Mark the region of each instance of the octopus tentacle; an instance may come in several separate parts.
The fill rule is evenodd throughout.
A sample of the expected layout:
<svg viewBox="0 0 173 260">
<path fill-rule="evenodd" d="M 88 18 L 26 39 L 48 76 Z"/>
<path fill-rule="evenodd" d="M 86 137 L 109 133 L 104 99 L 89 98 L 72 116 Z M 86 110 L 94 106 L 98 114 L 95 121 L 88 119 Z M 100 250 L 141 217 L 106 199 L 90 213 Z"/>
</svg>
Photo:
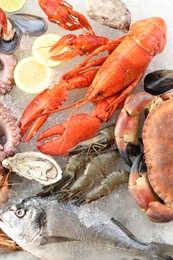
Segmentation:
<svg viewBox="0 0 173 260">
<path fill-rule="evenodd" d="M 15 67 L 17 64 L 17 60 L 14 54 L 8 55 L 0 52 L 0 94 L 5 94 L 11 90 L 14 84 L 13 74 Z"/>
<path fill-rule="evenodd" d="M 13 155 L 20 142 L 21 135 L 20 134 L 20 129 L 18 120 L 15 117 L 10 110 L 1 103 L 0 104 L 0 129 L 3 134 L 4 134 L 5 138 L 5 142 L 3 145 L 1 142 L 0 147 L 0 162 L 5 158 L 9 156 Z"/>
</svg>

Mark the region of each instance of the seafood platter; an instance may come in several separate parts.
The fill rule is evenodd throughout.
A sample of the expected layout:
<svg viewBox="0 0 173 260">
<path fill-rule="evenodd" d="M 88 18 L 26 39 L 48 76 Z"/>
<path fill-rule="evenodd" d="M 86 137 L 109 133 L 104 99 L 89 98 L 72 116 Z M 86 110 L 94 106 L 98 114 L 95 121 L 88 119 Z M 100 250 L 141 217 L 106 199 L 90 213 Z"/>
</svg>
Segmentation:
<svg viewBox="0 0 173 260">
<path fill-rule="evenodd" d="M 96 1 L 84 0 L 14 0 L 13 4 L 0 0 L 0 127 L 1 131 L 0 158 L 0 259 L 32 259 L 59 260 L 146 259 L 173 259 L 173 193 L 172 189 L 173 181 L 173 126 L 173 58 L 172 0 L 156 0 L 150 1 L 120 0 Z"/>
</svg>

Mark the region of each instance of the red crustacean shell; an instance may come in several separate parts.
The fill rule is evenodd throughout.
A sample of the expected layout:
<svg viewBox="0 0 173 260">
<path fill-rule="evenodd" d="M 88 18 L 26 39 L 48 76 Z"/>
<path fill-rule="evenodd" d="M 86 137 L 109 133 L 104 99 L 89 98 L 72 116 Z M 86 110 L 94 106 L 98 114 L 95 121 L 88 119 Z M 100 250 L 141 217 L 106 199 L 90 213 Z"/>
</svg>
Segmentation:
<svg viewBox="0 0 173 260">
<path fill-rule="evenodd" d="M 163 102 L 155 106 L 148 116 L 144 124 L 142 138 L 143 136 L 144 149 L 146 165 L 148 170 L 148 178 L 152 187 L 158 196 L 169 206 L 173 206 L 173 145 L 173 98 Z"/>
</svg>

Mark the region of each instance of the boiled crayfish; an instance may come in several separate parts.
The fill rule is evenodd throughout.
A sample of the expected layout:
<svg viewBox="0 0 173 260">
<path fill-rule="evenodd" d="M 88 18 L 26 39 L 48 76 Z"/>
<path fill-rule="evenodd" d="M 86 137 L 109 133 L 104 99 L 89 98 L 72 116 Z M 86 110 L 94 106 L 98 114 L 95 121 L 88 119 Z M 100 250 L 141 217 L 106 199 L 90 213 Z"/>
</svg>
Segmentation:
<svg viewBox="0 0 173 260">
<path fill-rule="evenodd" d="M 113 45 L 104 45 L 98 48 L 91 54 L 76 68 L 63 76 L 61 81 L 53 87 L 42 92 L 31 102 L 25 110 L 21 118 L 21 124 L 22 136 L 26 133 L 31 124 L 35 120 L 29 132 L 24 141 L 28 141 L 46 120 L 51 112 L 55 112 L 67 98 L 67 91 L 75 88 L 88 87 L 88 91 L 85 97 L 71 106 L 76 105 L 76 109 L 80 106 L 90 102 L 94 103 L 96 107 L 91 115 L 83 114 L 72 115 L 66 122 L 50 128 L 38 136 L 37 148 L 44 153 L 56 155 L 66 154 L 81 141 L 91 138 L 99 129 L 102 122 L 108 121 L 115 111 L 123 105 L 124 101 L 130 92 L 136 85 L 142 77 L 153 57 L 163 51 L 166 43 L 166 25 L 163 19 L 156 17 L 138 21 L 132 25 L 128 34 L 119 39 L 115 40 Z M 93 60 L 89 59 L 105 50 L 112 51 L 109 56 L 104 57 Z M 57 137 L 42 144 L 38 143 L 42 140 L 53 135 Z M 101 65 L 100 69 L 96 68 L 91 70 L 92 67 Z M 61 108 L 61 110 L 66 108 Z"/>
<path fill-rule="evenodd" d="M 65 35 L 58 41 L 53 45 L 50 51 L 56 50 L 56 54 L 52 54 L 51 59 L 64 61 L 72 58 L 77 55 L 84 56 L 82 55 L 87 55 L 91 53 L 96 49 L 104 45 L 110 45 L 109 50 L 112 50 L 111 44 L 118 45 L 117 39 L 115 42 L 113 40 L 109 40 L 105 37 L 96 35 L 88 21 L 84 15 L 78 12 L 74 11 L 71 5 L 65 1 L 59 0 L 39 0 L 39 4 L 42 9 L 48 17 L 51 22 L 55 23 L 63 28 L 71 31 L 81 29 L 84 31 L 78 36 L 73 34 L 69 34 Z"/>
<path fill-rule="evenodd" d="M 48 18 L 51 22 L 55 23 L 65 29 L 71 31 L 85 28 L 87 31 L 93 32 L 92 28 L 85 16 L 78 12 L 76 12 L 70 4 L 63 0 L 39 0 L 38 2 L 40 6 L 45 13 L 48 17 Z"/>
</svg>

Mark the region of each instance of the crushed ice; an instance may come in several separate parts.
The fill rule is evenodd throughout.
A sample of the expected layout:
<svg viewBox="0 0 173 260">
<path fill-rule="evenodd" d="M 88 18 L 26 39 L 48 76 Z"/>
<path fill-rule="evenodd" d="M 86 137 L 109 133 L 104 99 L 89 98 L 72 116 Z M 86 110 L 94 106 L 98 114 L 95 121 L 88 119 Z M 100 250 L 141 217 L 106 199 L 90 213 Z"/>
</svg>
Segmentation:
<svg viewBox="0 0 173 260">
<path fill-rule="evenodd" d="M 173 244 L 173 238 L 172 234 L 173 226 L 173 222 L 162 224 L 156 224 L 149 222 L 147 218 L 134 203 L 128 192 L 128 187 L 124 185 L 112 193 L 108 198 L 104 198 L 97 202 L 92 203 L 91 206 L 87 206 L 85 210 L 82 209 L 80 213 L 80 219 L 87 226 L 95 225 L 97 221 L 107 221 L 105 217 L 115 217 L 131 231 L 136 237 L 145 242 L 149 242 L 153 241 L 158 242 L 163 242 Z M 130 11 L 132 15 L 132 22 L 136 21 L 136 20 L 153 16 L 160 16 L 165 19 L 168 27 L 168 37 L 166 49 L 163 53 L 154 58 L 146 73 L 159 69 L 172 69 L 173 65 L 173 50 L 172 45 L 173 41 L 172 10 L 172 0 L 155 0 L 151 1 L 123 0 Z M 11 93 L 5 97 L 5 99 L 16 115 L 19 117 L 23 108 L 28 104 L 33 97 L 34 96 L 23 93 L 14 87 Z M 24 185 L 20 185 L 16 187 L 12 198 L 16 201 L 19 196 L 24 198 L 31 195 L 36 192 L 37 187 L 31 182 Z M 97 25 L 94 21 L 89 20 L 91 24 L 94 28 L 98 35 L 102 35 L 113 39 L 121 36 L 121 33 L 113 29 L 108 29 L 101 25 Z M 64 62 L 57 68 L 57 72 L 54 74 L 59 78 L 64 73 L 69 70 L 77 64 L 78 64 L 81 58 L 76 58 L 72 61 Z M 20 51 L 17 52 L 19 59 L 26 55 L 31 56 L 31 41 L 34 39 L 29 39 L 27 36 L 22 39 L 23 42 Z M 27 12 L 31 9 L 31 13 L 45 17 L 45 16 L 38 6 L 37 0 L 28 1 L 21 12 Z M 64 121 L 69 115 L 69 111 L 64 111 L 53 116 L 53 120 L 49 119 L 45 128 L 54 123 L 56 117 L 57 124 L 60 121 Z M 78 10 L 86 15 L 84 0 L 69 0 L 69 3 L 73 5 L 74 9 Z M 35 139 L 26 144 L 24 143 L 20 145 L 19 151 L 36 150 L 35 145 Z M 50 23 L 49 32 L 53 32 L 62 35 L 69 33 L 56 25 Z M 90 211 L 91 215 L 90 219 L 86 219 L 84 210 Z M 0 257 L 0 259 L 4 259 L 4 256 Z M 15 103 L 16 98 L 19 102 Z M 69 102 L 73 102 L 72 98 Z M 60 158 L 56 158 L 59 162 Z M 141 82 L 139 85 L 142 86 Z"/>
</svg>

